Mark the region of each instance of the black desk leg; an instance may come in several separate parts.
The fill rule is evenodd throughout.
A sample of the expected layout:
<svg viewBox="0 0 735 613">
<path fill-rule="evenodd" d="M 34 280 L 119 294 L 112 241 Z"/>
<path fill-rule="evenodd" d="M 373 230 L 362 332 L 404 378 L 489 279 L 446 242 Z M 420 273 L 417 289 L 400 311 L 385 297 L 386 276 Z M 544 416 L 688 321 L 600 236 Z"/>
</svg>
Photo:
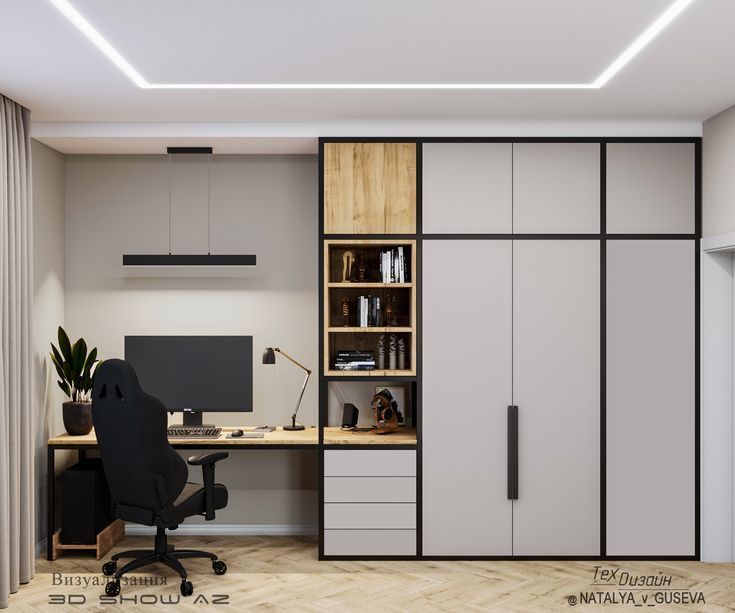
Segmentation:
<svg viewBox="0 0 735 613">
<path fill-rule="evenodd" d="M 51 446 L 47 446 L 47 561 L 53 561 L 53 539 L 55 524 L 55 449 Z"/>
</svg>

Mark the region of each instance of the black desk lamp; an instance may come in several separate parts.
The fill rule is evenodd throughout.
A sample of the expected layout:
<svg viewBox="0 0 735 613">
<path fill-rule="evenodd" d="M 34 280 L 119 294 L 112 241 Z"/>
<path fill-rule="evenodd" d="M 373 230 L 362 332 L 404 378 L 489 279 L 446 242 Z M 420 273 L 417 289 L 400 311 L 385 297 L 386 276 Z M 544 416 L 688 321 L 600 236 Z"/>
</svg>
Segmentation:
<svg viewBox="0 0 735 613">
<path fill-rule="evenodd" d="M 262 363 L 266 365 L 271 365 L 276 363 L 275 352 L 279 352 L 290 361 L 306 371 L 306 376 L 303 383 L 296 407 L 293 415 L 292 416 L 292 425 L 282 427 L 286 431 L 297 431 L 306 429 L 302 424 L 297 424 L 296 419 L 297 413 L 305 391 L 311 372 L 311 371 L 287 354 L 278 348 L 267 347 L 263 352 Z"/>
</svg>

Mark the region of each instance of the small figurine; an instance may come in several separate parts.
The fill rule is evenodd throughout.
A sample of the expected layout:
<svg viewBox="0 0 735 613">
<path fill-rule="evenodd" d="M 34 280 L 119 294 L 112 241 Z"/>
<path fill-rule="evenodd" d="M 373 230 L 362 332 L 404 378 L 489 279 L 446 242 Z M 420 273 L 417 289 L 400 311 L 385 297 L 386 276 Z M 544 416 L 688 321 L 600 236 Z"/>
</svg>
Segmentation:
<svg viewBox="0 0 735 613">
<path fill-rule="evenodd" d="M 367 267 L 365 255 L 364 253 L 359 253 L 357 260 L 357 282 L 363 283 L 367 281 Z"/>
<path fill-rule="evenodd" d="M 341 296 L 341 309 L 343 321 L 343 327 L 349 327 L 350 323 L 350 304 L 348 296 Z"/>
<path fill-rule="evenodd" d="M 353 252 L 349 251 L 345 251 L 343 255 L 343 260 L 342 283 L 351 282 L 352 273 L 352 269 L 354 260 L 354 256 Z"/>
</svg>

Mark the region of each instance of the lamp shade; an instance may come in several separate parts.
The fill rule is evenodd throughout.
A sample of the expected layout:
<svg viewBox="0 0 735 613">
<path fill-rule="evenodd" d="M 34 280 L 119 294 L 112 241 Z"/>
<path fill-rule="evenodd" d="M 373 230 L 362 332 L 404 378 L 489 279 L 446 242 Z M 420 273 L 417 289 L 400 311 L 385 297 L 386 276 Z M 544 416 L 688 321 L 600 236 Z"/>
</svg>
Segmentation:
<svg viewBox="0 0 735 613">
<path fill-rule="evenodd" d="M 274 349 L 271 347 L 267 347 L 264 351 L 262 357 L 262 364 L 275 364 L 276 361 Z"/>
</svg>

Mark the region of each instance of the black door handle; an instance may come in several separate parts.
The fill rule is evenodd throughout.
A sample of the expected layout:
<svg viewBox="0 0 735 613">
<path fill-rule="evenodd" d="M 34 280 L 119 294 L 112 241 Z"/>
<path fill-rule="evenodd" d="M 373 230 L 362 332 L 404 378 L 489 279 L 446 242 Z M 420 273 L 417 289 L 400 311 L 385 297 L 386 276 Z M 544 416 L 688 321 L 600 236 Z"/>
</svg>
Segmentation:
<svg viewBox="0 0 735 613">
<path fill-rule="evenodd" d="M 508 478 L 507 482 L 508 486 L 508 500 L 518 500 L 518 407 L 511 404 L 508 408 L 507 426 L 508 430 Z"/>
</svg>

